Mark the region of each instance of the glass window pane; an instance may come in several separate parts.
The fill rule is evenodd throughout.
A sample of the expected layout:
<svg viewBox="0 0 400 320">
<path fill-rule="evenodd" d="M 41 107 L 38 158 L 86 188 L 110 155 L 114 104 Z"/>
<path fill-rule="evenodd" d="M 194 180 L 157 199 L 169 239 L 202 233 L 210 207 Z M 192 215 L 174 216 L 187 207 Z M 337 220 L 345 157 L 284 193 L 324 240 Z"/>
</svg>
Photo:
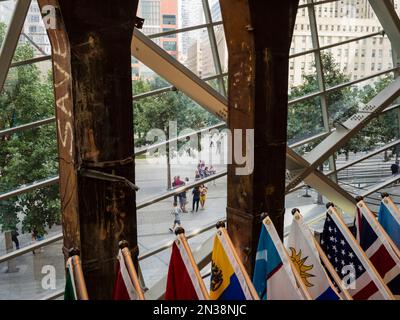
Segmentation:
<svg viewBox="0 0 400 320">
<path fill-rule="evenodd" d="M 300 97 L 304 95 L 319 91 L 316 74 L 315 60 L 314 53 L 312 53 L 289 59 L 289 89 L 290 93 L 289 100 Z"/>
<path fill-rule="evenodd" d="M 319 133 L 324 132 L 324 128 L 322 115 L 322 111 L 319 97 L 317 97 L 298 103 L 289 106 L 288 113 L 288 145 L 310 137 Z"/>
</svg>

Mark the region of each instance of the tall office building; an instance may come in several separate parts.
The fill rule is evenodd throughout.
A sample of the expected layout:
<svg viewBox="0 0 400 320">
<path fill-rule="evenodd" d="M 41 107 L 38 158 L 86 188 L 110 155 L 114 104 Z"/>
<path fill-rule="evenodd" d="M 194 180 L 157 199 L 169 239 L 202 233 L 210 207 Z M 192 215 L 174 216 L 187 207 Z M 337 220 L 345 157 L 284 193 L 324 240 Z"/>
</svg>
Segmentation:
<svg viewBox="0 0 400 320">
<path fill-rule="evenodd" d="M 32 40 L 43 52 L 35 50 L 35 55 L 51 54 L 51 47 L 42 19 L 39 7 L 36 0 L 31 3 L 22 31 L 22 32 Z M 15 5 L 14 1 L 4 1 L 0 3 L 0 22 L 6 23 L 8 25 L 12 17 Z M 20 40 L 21 43 L 25 43 L 29 41 L 26 37 L 22 36 L 21 35 Z"/>
<path fill-rule="evenodd" d="M 368 0 L 348 0 L 326 3 L 315 7 L 315 13 L 318 24 L 318 38 L 320 47 L 328 46 L 332 44 L 349 40 L 354 38 L 376 33 L 373 37 L 325 49 L 323 52 L 330 53 L 343 72 L 352 80 L 356 80 L 377 72 L 391 68 L 393 65 L 390 40 L 385 36 L 377 33 L 382 32 L 382 28 L 371 7 Z M 297 15 L 291 49 L 291 55 L 312 49 L 312 42 L 308 12 L 308 8 L 302 8 Z M 314 54 L 310 53 L 302 56 L 290 59 L 289 64 L 289 87 L 296 86 L 302 83 L 304 74 L 315 74 L 314 59 Z"/>
<path fill-rule="evenodd" d="M 205 22 L 202 0 L 179 0 L 179 13 L 180 19 L 179 28 L 184 28 L 204 24 Z M 190 46 L 196 42 L 200 37 L 202 29 L 192 30 L 193 31 L 184 32 L 179 35 L 180 51 L 184 61 L 188 54 L 188 50 Z"/>
<path fill-rule="evenodd" d="M 199 35 L 196 40 L 196 42 L 191 44 L 188 50 L 189 52 L 185 63 L 187 67 L 198 75 L 204 78 L 215 75 L 216 73 L 214 61 L 208 33 L 207 29 L 201 29 Z M 217 48 L 220 56 L 222 71 L 226 70 L 227 66 L 227 61 L 228 55 L 223 27 L 222 25 L 214 26 L 215 35 L 217 43 Z M 222 19 L 219 3 L 218 1 L 210 1 L 211 6 L 210 7 L 212 21 L 215 22 L 221 21 Z M 200 55 L 197 58 L 194 54 Z"/>
<path fill-rule="evenodd" d="M 1 2 L 0 3 L 0 22 L 3 23 L 8 24 L 8 23 L 10 20 L 12 13 L 14 5 L 12 2 L 13 1 L 3 1 Z"/>
<path fill-rule="evenodd" d="M 178 28 L 178 0 L 140 0 L 138 10 L 138 15 L 145 20 L 142 31 L 144 34 L 149 35 L 174 30 Z M 176 34 L 155 38 L 152 40 L 169 53 L 173 58 L 178 58 L 178 39 Z M 132 73 L 133 79 L 150 79 L 155 76 L 154 72 L 133 58 L 132 59 Z"/>
<path fill-rule="evenodd" d="M 356 80 L 377 72 L 393 68 L 391 45 L 389 39 L 382 34 L 382 28 L 370 5 L 368 0 L 343 0 L 315 6 L 315 12 L 318 24 L 318 37 L 320 48 L 332 44 L 375 33 L 373 37 L 322 50 L 331 53 L 335 61 L 343 72 L 352 80 Z M 313 46 L 307 8 L 300 8 L 297 16 L 290 53 L 291 55 L 311 50 Z M 314 53 L 312 53 L 289 59 L 289 87 L 297 86 L 302 83 L 304 74 L 316 74 L 315 67 Z M 192 56 L 190 61 L 201 61 L 201 65 L 195 67 L 200 70 L 203 77 L 215 74 L 214 67 L 210 62 L 212 58 L 208 37 L 201 37 L 200 49 L 196 52 L 203 56 L 197 60 Z M 215 31 L 222 69 L 227 71 L 228 55 L 223 27 L 216 27 Z M 222 18 L 218 1 L 214 1 L 211 7 L 212 15 L 215 22 Z M 395 0 L 394 4 L 397 12 L 399 11 L 399 0 Z"/>
<path fill-rule="evenodd" d="M 42 53 L 49 55 L 51 54 L 51 46 L 41 15 L 40 9 L 36 0 L 31 3 L 26 19 L 24 26 L 23 32 L 43 51 Z M 26 41 L 23 37 L 21 40 Z M 39 54 L 39 52 L 36 53 Z"/>
</svg>

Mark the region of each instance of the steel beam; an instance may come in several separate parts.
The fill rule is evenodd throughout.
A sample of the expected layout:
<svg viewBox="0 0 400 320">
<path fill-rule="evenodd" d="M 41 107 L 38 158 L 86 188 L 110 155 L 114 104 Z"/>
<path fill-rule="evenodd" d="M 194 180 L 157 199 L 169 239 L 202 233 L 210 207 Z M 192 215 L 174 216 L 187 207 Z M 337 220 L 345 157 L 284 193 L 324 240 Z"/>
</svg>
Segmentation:
<svg viewBox="0 0 400 320">
<path fill-rule="evenodd" d="M 317 77 L 318 86 L 320 91 L 325 92 L 326 88 L 325 80 L 324 69 L 321 53 L 319 39 L 318 28 L 315 11 L 315 7 L 310 5 L 308 9 L 309 18 L 311 35 L 313 47 L 316 51 L 314 53 L 315 62 Z M 323 121 L 324 128 L 326 132 L 330 132 L 331 128 L 329 120 L 328 103 L 326 94 L 320 96 L 321 109 Z M 329 168 L 334 171 L 336 166 L 335 157 L 331 156 L 329 159 Z M 313 4 L 315 0 L 307 0 L 308 4 Z M 337 176 L 333 174 L 333 180 L 337 183 Z"/>
<path fill-rule="evenodd" d="M 192 72 L 172 57 L 155 43 L 135 28 L 132 44 L 132 55 L 150 68 L 192 99 L 212 113 L 223 119 L 227 119 L 227 99 L 203 81 Z"/>
<path fill-rule="evenodd" d="M 133 250 L 133 258 L 137 263 L 137 237 L 135 193 L 124 184 L 88 177 L 83 174 L 85 168 L 122 177 L 134 183 L 135 174 L 134 163 L 133 119 L 130 45 L 132 40 L 133 30 L 138 1 L 112 0 L 104 0 L 100 2 L 95 0 L 39 0 L 40 9 L 47 4 L 56 7 L 57 28 L 47 30 L 52 46 L 52 52 L 59 154 L 60 192 L 63 219 L 64 255 L 73 247 L 80 247 L 82 266 L 90 299 L 111 299 L 115 275 L 115 266 L 118 249 L 118 242 L 123 239 L 127 240 Z"/>
<path fill-rule="evenodd" d="M 14 11 L 9 25 L 2 45 L 0 49 L 0 92 L 3 90 L 4 84 L 8 74 L 9 68 L 11 64 L 21 33 L 30 4 L 32 0 L 18 0 L 15 5 Z"/>
<path fill-rule="evenodd" d="M 356 204 L 356 200 L 346 191 L 340 187 L 333 181 L 326 176 L 318 170 L 312 170 L 309 175 L 304 178 L 304 183 L 316 189 L 319 193 L 323 195 L 337 206 L 347 213 L 352 214 L 354 213 L 354 207 Z M 294 171 L 302 171 L 302 168 L 307 168 L 311 165 L 307 161 L 292 150 L 288 148 L 287 152 L 288 154 L 288 161 L 289 159 L 293 162 L 287 166 Z M 287 188 L 286 193 L 290 193 L 290 189 Z"/>
<path fill-rule="evenodd" d="M 400 144 L 400 139 L 398 139 L 382 147 L 370 152 L 364 156 L 353 161 L 351 161 L 337 168 L 335 173 L 337 173 L 345 169 L 363 161 L 371 157 L 387 150 L 396 146 Z M 335 172 L 329 172 L 325 175 L 329 176 Z"/>
<path fill-rule="evenodd" d="M 369 2 L 385 32 L 390 40 L 392 46 L 392 50 L 396 52 L 397 56 L 400 57 L 400 20 L 396 12 L 393 4 L 391 0 L 369 0 Z"/>
<path fill-rule="evenodd" d="M 227 121 L 228 114 L 227 107 L 227 99 L 220 94 L 210 86 L 202 81 L 199 77 L 173 58 L 165 51 L 139 31 L 135 29 L 132 44 L 132 55 L 169 82 L 179 90 L 190 97 L 196 102 L 208 111 L 214 114 L 223 121 Z M 313 179 L 310 179 L 310 186 L 316 189 L 329 190 L 329 193 L 323 195 L 329 199 L 334 198 L 343 200 L 337 200 L 336 205 L 340 207 L 341 202 L 345 205 L 349 202 L 347 197 L 342 197 L 344 190 L 338 185 L 332 185 L 329 178 L 323 175 L 316 173 Z M 298 161 L 299 157 L 291 157 L 288 152 L 287 157 L 287 163 L 288 169 L 296 167 L 305 170 L 304 166 L 300 165 Z M 298 147 L 303 142 L 296 144 L 290 147 Z M 313 168 L 313 172 L 318 171 Z M 291 192 L 288 189 L 286 193 Z"/>
<path fill-rule="evenodd" d="M 217 43 L 214 28 L 211 24 L 212 23 L 212 19 L 210 7 L 209 2 L 208 0 L 202 0 L 203 9 L 205 17 L 206 23 L 208 24 L 207 28 L 210 44 L 212 54 L 214 63 L 215 70 L 217 74 L 222 74 L 221 60 L 220 60 Z M 218 79 L 219 92 L 226 96 L 226 90 L 225 86 L 224 79 Z"/>
<path fill-rule="evenodd" d="M 241 130 L 239 136 L 233 135 L 230 154 L 248 154 L 253 147 L 254 156 L 247 156 L 246 169 L 238 158 L 233 157 L 232 164 L 228 164 L 227 226 L 232 241 L 248 272 L 252 274 L 254 264 L 262 213 L 268 213 L 274 223 L 279 234 L 283 239 L 283 226 L 285 194 L 285 169 L 287 130 L 288 70 L 290 45 L 299 1 L 293 0 L 284 0 L 277 2 L 237 0 L 221 0 L 220 3 L 229 55 L 229 103 L 228 123 L 230 131 Z M 254 141 L 246 139 L 248 129 L 254 132 Z"/>
<path fill-rule="evenodd" d="M 400 93 L 400 78 L 397 78 L 390 84 L 373 98 L 370 102 L 360 108 L 358 113 L 352 116 L 342 124 L 337 126 L 335 131 L 334 131 L 310 152 L 303 157 L 310 165 L 293 179 L 286 187 L 287 191 L 293 188 L 308 176 L 312 171 L 329 158 L 337 150 L 344 145 L 373 119 L 399 97 Z"/>
<path fill-rule="evenodd" d="M 361 195 L 361 196 L 366 197 L 388 186 L 400 180 L 400 176 L 391 176 L 379 183 L 370 187 L 362 192 Z"/>
</svg>

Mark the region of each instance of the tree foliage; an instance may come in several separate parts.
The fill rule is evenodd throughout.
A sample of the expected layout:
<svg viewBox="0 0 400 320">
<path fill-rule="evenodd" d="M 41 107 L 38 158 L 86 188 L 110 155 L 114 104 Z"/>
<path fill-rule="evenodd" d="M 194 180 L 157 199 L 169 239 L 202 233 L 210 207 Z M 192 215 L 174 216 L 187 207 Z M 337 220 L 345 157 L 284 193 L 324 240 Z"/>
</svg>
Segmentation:
<svg viewBox="0 0 400 320">
<path fill-rule="evenodd" d="M 336 90 L 326 96 L 328 108 L 329 124 L 333 126 L 344 121 L 357 112 L 360 106 L 369 101 L 389 84 L 393 80 L 393 76 L 384 76 L 371 83 L 360 88 L 349 86 L 339 90 Z M 391 111 L 375 119 L 350 140 L 347 144 L 338 151 L 338 153 L 344 153 L 347 158 L 350 152 L 368 151 L 374 148 L 380 143 L 386 143 L 391 141 L 399 135 L 398 130 L 398 123 L 396 111 Z M 288 119 L 288 140 L 294 142 L 309 137 L 323 131 L 324 129 L 320 102 L 320 98 L 318 97 L 297 103 L 289 108 Z M 322 53 L 322 62 L 326 87 L 330 88 L 347 82 L 351 79 L 341 71 L 339 66 L 334 60 L 333 56 L 329 53 Z M 293 99 L 317 92 L 319 91 L 317 79 L 315 74 L 307 74 L 303 76 L 304 80 L 302 84 L 291 89 L 289 99 Z M 310 151 L 319 141 L 302 146 L 300 152 Z"/>
<path fill-rule="evenodd" d="M 54 125 L 47 125 L 38 128 L 21 131 L 17 133 L 4 136 L 0 138 L 0 193 L 7 192 L 20 186 L 56 175 L 58 166 L 56 144 L 56 133 Z M 37 65 L 31 64 L 10 69 L 4 88 L 0 96 L 0 128 L 5 129 L 54 116 L 54 102 L 51 75 L 43 79 Z M 35 229 L 38 233 L 43 235 L 47 227 L 51 227 L 60 221 L 60 209 L 57 185 L 40 189 L 14 197 L 0 203 L 0 223 L 2 231 L 16 228 L 17 224 L 22 222 L 22 232 L 31 232 Z M 20 44 L 15 51 L 13 61 L 29 59 L 34 57 L 34 49 L 28 44 Z M 0 40 L 4 39 L 5 26 L 0 24 Z"/>
</svg>

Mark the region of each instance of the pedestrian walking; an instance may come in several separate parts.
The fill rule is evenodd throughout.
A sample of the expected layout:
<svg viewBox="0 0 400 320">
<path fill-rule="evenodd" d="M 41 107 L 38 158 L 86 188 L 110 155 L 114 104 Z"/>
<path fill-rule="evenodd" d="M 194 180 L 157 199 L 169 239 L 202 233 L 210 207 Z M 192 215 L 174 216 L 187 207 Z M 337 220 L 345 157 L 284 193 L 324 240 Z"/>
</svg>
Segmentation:
<svg viewBox="0 0 400 320">
<path fill-rule="evenodd" d="M 14 243 L 15 243 L 17 251 L 20 247 L 19 244 L 19 240 L 18 238 L 19 234 L 17 230 L 15 229 L 11 231 L 11 238 Z"/>
<path fill-rule="evenodd" d="M 200 190 L 198 186 L 197 186 L 193 188 L 192 193 L 193 197 L 192 206 L 192 211 L 190 212 L 194 212 L 196 205 L 196 212 L 198 212 L 199 203 L 200 199 Z"/>
<path fill-rule="evenodd" d="M 395 163 L 392 164 L 391 167 L 392 176 L 395 176 L 399 174 L 399 169 L 400 169 L 399 165 L 399 161 L 397 160 L 396 159 Z M 393 184 L 397 185 L 398 183 L 398 181 L 397 181 Z"/>
<path fill-rule="evenodd" d="M 184 191 L 178 195 L 179 199 L 180 207 L 183 213 L 187 213 L 186 207 L 187 201 L 186 191 Z M 189 178 L 187 177 L 186 177 L 184 183 L 183 181 L 182 185 L 187 185 L 185 184 L 189 182 Z"/>
<path fill-rule="evenodd" d="M 176 187 L 176 182 L 177 178 L 178 177 L 174 176 L 172 184 L 172 189 L 175 189 Z M 174 204 L 177 203 L 178 194 L 177 196 L 175 193 L 173 202 Z"/>
<path fill-rule="evenodd" d="M 394 164 L 393 162 L 392 166 L 391 164 L 391 169 L 392 175 L 397 175 L 399 172 L 399 162 L 397 159 Z"/>
<path fill-rule="evenodd" d="M 200 199 L 201 209 L 203 210 L 205 205 L 206 197 L 207 197 L 208 189 L 205 185 L 202 185 L 200 188 Z"/>
<path fill-rule="evenodd" d="M 176 225 L 181 226 L 181 212 L 182 212 L 181 208 L 177 206 L 177 203 L 175 203 L 173 204 L 174 208 L 172 212 L 172 213 L 174 216 L 174 220 L 172 228 L 169 228 L 170 232 L 174 232 Z"/>
</svg>

